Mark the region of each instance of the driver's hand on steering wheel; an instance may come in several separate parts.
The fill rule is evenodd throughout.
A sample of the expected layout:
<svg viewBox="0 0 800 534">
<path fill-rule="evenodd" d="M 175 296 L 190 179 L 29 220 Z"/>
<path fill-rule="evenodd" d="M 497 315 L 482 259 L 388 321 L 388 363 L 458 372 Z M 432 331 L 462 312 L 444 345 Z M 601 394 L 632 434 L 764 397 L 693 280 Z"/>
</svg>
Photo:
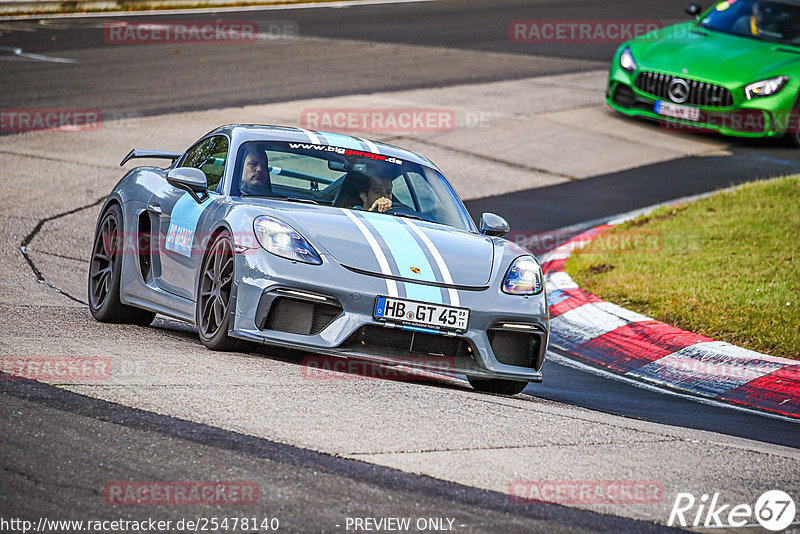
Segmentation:
<svg viewBox="0 0 800 534">
<path fill-rule="evenodd" d="M 382 213 L 392 208 L 392 202 L 389 198 L 383 197 L 379 197 L 373 204 L 368 211 L 376 211 Z"/>
</svg>

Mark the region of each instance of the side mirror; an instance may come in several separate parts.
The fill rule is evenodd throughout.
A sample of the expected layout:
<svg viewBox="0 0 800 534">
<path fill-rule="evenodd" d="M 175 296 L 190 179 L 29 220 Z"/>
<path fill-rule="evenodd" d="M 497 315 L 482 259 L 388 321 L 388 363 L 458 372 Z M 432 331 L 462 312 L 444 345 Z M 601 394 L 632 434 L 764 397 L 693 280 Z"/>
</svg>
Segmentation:
<svg viewBox="0 0 800 534">
<path fill-rule="evenodd" d="M 486 212 L 482 214 L 480 222 L 480 233 L 489 236 L 502 236 L 506 234 L 510 231 L 510 227 L 507 221 L 501 217 L 495 214 Z"/>
<path fill-rule="evenodd" d="M 703 9 L 701 5 L 693 2 L 685 5 L 684 11 L 688 14 L 696 18 L 702 13 Z"/>
<path fill-rule="evenodd" d="M 197 202 L 201 203 L 209 197 L 207 190 L 207 179 L 205 174 L 199 169 L 188 167 L 179 167 L 171 170 L 167 175 L 167 182 L 174 187 L 185 190 L 190 193 Z"/>
</svg>

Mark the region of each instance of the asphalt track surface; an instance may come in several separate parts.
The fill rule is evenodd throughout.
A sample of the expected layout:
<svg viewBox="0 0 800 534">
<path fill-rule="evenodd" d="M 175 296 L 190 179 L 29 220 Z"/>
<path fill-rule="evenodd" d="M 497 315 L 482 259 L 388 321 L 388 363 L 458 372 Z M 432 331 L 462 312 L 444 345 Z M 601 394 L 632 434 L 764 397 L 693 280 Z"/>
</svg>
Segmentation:
<svg viewBox="0 0 800 534">
<path fill-rule="evenodd" d="M 26 52 L 56 57 L 67 49 L 94 59 L 74 65 L 2 59 L 0 108 L 61 107 L 101 108 L 108 116 L 144 115 L 323 96 L 492 81 L 594 69 L 608 61 L 616 45 L 517 45 L 507 40 L 508 20 L 531 18 L 611 18 L 607 2 L 476 2 L 432 2 L 284 12 L 248 12 L 245 17 L 263 21 L 290 20 L 297 22 L 302 35 L 343 41 L 341 47 L 302 42 L 275 47 L 270 55 L 241 46 L 170 47 L 169 53 L 144 47 L 106 46 L 98 19 L 0 23 L 0 47 L 20 47 Z M 397 515 L 458 516 L 475 531 L 501 528 L 505 531 L 642 531 L 661 527 L 556 505 L 540 504 L 509 507 L 507 496 L 293 447 L 97 400 L 31 382 L 3 380 L 0 436 L 3 465 L 0 510 L 3 516 L 80 518 L 108 512 L 96 492 L 108 478 L 202 479 L 247 477 L 272 490 L 262 509 L 286 519 L 288 530 L 332 530 L 332 517 Z M 684 159 L 519 193 L 469 201 L 470 212 L 502 212 L 516 228 L 555 229 L 757 178 L 798 171 L 798 155 L 773 143 L 732 142 L 732 156 Z M 652 391 L 548 361 L 543 384 L 530 386 L 524 394 L 600 412 L 799 448 L 798 424 Z M 613 18 L 680 19 L 682 2 L 663 2 L 643 9 L 639 1 L 614 2 Z M 396 57 L 392 44 L 419 45 L 418 57 Z M 186 516 L 187 510 L 163 509 L 147 511 L 162 518 Z M 120 509 L 121 516 L 142 517 L 148 513 Z M 241 19 L 240 15 L 225 13 L 220 18 Z M 389 64 L 392 73 L 376 76 Z"/>
<path fill-rule="evenodd" d="M 500 80 L 597 68 L 611 57 L 615 44 L 584 45 L 556 43 L 537 45 L 512 43 L 508 38 L 508 21 L 533 18 L 637 18 L 640 2 L 629 0 L 615 2 L 613 15 L 604 2 L 541 2 L 480 0 L 376 5 L 338 9 L 293 10 L 218 14 L 219 20 L 251 20 L 263 24 L 289 21 L 295 23 L 301 36 L 361 42 L 358 46 L 308 42 L 299 44 L 290 40 L 272 47 L 224 45 L 202 46 L 109 46 L 104 39 L 104 19 L 71 20 L 59 19 L 23 25 L 0 23 L 0 47 L 18 47 L 29 53 L 57 56 L 59 52 L 75 50 L 92 51 L 78 66 L 11 61 L 3 64 L 3 105 L 10 108 L 41 107 L 100 107 L 106 114 L 146 114 L 221 107 L 345 94 Z M 681 2 L 673 0 L 648 9 L 649 19 L 683 20 Z M 196 20 L 198 15 L 165 15 L 137 17 L 133 20 Z M 390 45 L 415 45 L 419 53 L 394 54 Z M 535 60 L 543 54 L 560 60 L 543 64 Z"/>
<path fill-rule="evenodd" d="M 82 519 L 108 515 L 108 506 L 99 493 L 111 476 L 115 480 L 135 479 L 146 473 L 159 480 L 184 480 L 188 471 L 197 480 L 216 480 L 224 473 L 232 479 L 255 481 L 261 489 L 258 506 L 247 507 L 240 517 L 279 517 L 282 530 L 314 532 L 336 531 L 337 517 L 391 517 L 410 512 L 417 517 L 456 517 L 472 531 L 501 527 L 504 532 L 527 532 L 554 529 L 581 532 L 631 530 L 654 532 L 668 530 L 657 526 L 544 503 L 512 504 L 504 494 L 471 488 L 353 460 L 349 460 L 108 403 L 32 382 L 3 380 L 3 451 L 6 481 L 0 505 L 4 515 L 36 519 L 41 516 Z M 165 506 L 145 511 L 118 509 L 119 517 L 138 521 L 150 517 L 173 521 L 194 516 L 231 515 L 222 505 L 217 510 L 200 507 L 179 508 Z M 38 466 L 36 476 L 14 471 L 10 466 Z M 36 427 L 18 425 L 21 420 L 36 419 Z M 110 468 L 97 469 L 98 461 L 108 463 Z M 187 466 L 187 458 L 203 460 Z M 45 437 L 39 429 L 49 428 Z"/>
</svg>

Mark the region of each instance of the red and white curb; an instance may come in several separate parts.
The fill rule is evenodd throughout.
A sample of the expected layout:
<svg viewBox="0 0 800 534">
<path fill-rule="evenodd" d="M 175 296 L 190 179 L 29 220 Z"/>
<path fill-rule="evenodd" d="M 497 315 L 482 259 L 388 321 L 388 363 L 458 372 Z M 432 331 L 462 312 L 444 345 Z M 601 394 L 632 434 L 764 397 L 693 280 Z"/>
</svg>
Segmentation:
<svg viewBox="0 0 800 534">
<path fill-rule="evenodd" d="M 550 344 L 573 358 L 627 377 L 716 400 L 800 419 L 800 362 L 762 354 L 664 324 L 606 301 L 580 288 L 563 269 L 572 251 L 587 245 L 603 231 L 625 220 L 621 218 L 583 232 L 545 255 L 540 259 L 545 276 L 551 317 Z"/>
</svg>

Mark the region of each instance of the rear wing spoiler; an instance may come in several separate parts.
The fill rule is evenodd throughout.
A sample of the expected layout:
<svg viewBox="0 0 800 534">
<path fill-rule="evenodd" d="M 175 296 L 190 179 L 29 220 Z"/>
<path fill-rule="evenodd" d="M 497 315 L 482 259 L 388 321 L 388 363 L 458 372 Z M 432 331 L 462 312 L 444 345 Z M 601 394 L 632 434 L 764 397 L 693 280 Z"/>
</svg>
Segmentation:
<svg viewBox="0 0 800 534">
<path fill-rule="evenodd" d="M 119 164 L 122 166 L 131 159 L 136 158 L 144 158 L 167 159 L 174 161 L 181 157 L 182 153 L 167 151 L 156 150 L 136 149 L 132 149 Z"/>
</svg>

